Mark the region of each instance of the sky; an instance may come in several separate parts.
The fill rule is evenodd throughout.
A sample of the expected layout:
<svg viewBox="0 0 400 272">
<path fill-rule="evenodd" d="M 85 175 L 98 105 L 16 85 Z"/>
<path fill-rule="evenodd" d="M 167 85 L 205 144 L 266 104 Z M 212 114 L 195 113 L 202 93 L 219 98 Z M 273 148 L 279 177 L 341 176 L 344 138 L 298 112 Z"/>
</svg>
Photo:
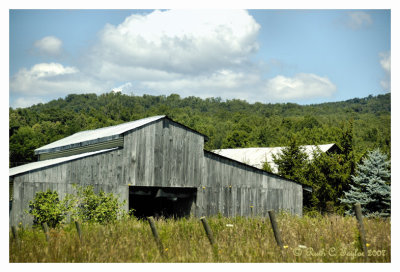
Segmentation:
<svg viewBox="0 0 400 272">
<path fill-rule="evenodd" d="M 351 9 L 291 10 L 258 9 L 254 10 L 223 9 L 133 10 L 33 10 L 9 9 L 9 107 L 25 107 L 64 97 L 72 93 L 93 93 L 100 94 L 112 91 L 136 95 L 168 95 L 175 93 L 182 97 L 193 96 L 204 98 L 241 99 L 249 102 L 310 104 L 344 100 L 388 93 L 391 89 L 391 11 L 386 9 L 360 10 Z"/>
</svg>

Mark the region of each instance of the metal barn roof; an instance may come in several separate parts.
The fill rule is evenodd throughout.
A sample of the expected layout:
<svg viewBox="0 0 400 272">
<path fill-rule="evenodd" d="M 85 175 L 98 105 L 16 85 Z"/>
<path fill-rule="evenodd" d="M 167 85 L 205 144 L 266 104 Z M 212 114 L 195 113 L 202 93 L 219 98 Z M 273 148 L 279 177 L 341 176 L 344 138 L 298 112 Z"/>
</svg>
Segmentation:
<svg viewBox="0 0 400 272">
<path fill-rule="evenodd" d="M 164 114 L 160 116 L 155 116 L 121 124 L 119 125 L 90 130 L 79 132 L 72 135 L 36 149 L 35 150 L 35 154 L 39 154 L 58 151 L 97 143 L 106 141 L 114 139 L 121 137 L 123 133 L 150 123 L 166 117 Z"/>
<path fill-rule="evenodd" d="M 273 155 L 278 155 L 284 147 L 265 147 L 261 148 L 257 147 L 255 148 L 245 148 L 225 149 L 221 149 L 213 150 L 214 153 L 224 156 L 243 163 L 262 169 L 263 164 L 266 160 L 269 163 L 274 173 L 277 173 L 277 165 L 273 161 Z M 313 151 L 319 148 L 322 152 L 326 152 L 332 148 L 337 145 L 333 144 L 315 145 L 307 145 L 301 146 L 304 152 L 308 155 L 309 159 L 313 159 Z"/>
<path fill-rule="evenodd" d="M 43 168 L 65 162 L 85 157 L 110 151 L 118 149 L 119 148 L 111 148 L 113 149 L 108 149 L 97 151 L 80 154 L 71 156 L 58 158 L 35 162 L 15 167 L 9 169 L 9 176 L 15 176 L 15 175 L 35 170 Z"/>
</svg>

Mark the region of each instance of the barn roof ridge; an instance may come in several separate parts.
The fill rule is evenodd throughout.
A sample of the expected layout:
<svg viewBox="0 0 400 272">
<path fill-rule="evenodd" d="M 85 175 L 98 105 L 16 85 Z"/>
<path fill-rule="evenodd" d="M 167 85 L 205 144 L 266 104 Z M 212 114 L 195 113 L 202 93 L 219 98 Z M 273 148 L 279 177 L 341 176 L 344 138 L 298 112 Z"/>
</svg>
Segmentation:
<svg viewBox="0 0 400 272">
<path fill-rule="evenodd" d="M 166 115 L 157 115 L 119 124 L 118 125 L 110 126 L 89 130 L 77 132 L 71 135 L 43 146 L 34 150 L 35 154 L 36 155 L 55 152 L 89 145 L 108 141 L 123 137 L 123 134 L 130 131 L 141 127 L 162 119 L 167 119 L 183 127 L 204 137 L 206 142 L 209 138 L 203 134 L 180 123 L 173 120 Z"/>
</svg>

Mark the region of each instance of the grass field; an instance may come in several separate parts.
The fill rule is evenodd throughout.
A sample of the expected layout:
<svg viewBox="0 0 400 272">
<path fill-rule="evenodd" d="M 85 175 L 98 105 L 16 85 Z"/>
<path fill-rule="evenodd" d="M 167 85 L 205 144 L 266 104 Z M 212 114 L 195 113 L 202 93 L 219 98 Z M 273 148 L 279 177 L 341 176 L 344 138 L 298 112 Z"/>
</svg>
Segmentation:
<svg viewBox="0 0 400 272">
<path fill-rule="evenodd" d="M 359 239 L 356 219 L 352 217 L 343 217 L 335 215 L 311 217 L 305 216 L 301 218 L 293 215 L 279 214 L 277 220 L 284 246 L 282 251 L 276 244 L 273 232 L 268 218 L 247 218 L 241 217 L 227 218 L 219 216 L 207 218 L 209 225 L 213 231 L 216 247 L 211 247 L 199 218 L 156 220 L 155 224 L 164 247 L 163 254 L 160 253 L 152 235 L 148 222 L 134 218 L 107 225 L 82 224 L 82 242 L 80 241 L 74 224 L 65 225 L 56 229 L 51 229 L 48 243 L 42 230 L 34 228 L 19 228 L 18 233 L 19 237 L 18 241 L 14 240 L 10 231 L 9 262 L 152 262 L 259 262 L 363 262 L 364 258 Z M 365 228 L 370 262 L 391 262 L 391 226 L 390 219 L 364 219 Z"/>
</svg>

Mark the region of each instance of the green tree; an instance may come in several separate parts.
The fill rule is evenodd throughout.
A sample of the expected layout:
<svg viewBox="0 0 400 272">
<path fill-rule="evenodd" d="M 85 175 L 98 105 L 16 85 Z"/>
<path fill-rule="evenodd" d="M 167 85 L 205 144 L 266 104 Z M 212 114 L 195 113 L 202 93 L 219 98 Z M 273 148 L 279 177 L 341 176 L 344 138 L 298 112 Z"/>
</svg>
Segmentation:
<svg viewBox="0 0 400 272">
<path fill-rule="evenodd" d="M 227 136 L 223 141 L 222 148 L 243 148 L 248 146 L 249 139 L 248 141 L 249 134 L 245 131 L 241 130 L 235 130 L 230 133 Z"/>
<path fill-rule="evenodd" d="M 274 172 L 271 166 L 268 162 L 269 161 L 266 161 L 263 163 L 262 170 L 272 173 Z"/>
<path fill-rule="evenodd" d="M 34 219 L 34 224 L 39 225 L 42 223 L 46 222 L 49 227 L 55 227 L 66 220 L 68 211 L 69 209 L 68 204 L 64 201 L 60 201 L 58 193 L 49 189 L 45 192 L 40 192 L 36 193 L 34 199 L 30 201 L 29 206 L 29 214 L 33 215 Z"/>
<path fill-rule="evenodd" d="M 360 203 L 363 211 L 366 215 L 390 216 L 391 205 L 390 204 L 391 199 L 390 180 L 391 175 L 390 172 L 390 161 L 387 160 L 387 156 L 378 149 L 368 152 L 367 157 L 364 158 L 361 163 L 357 165 L 356 174 L 352 178 L 352 184 L 350 184 L 350 190 L 346 192 L 344 198 L 340 199 L 342 203 L 347 204 L 349 208 L 348 213 L 352 213 L 352 206 L 356 203 Z"/>
<path fill-rule="evenodd" d="M 11 167 L 35 161 L 34 150 L 44 144 L 44 135 L 32 128 L 28 126 L 22 126 L 11 136 L 9 140 L 10 148 L 10 165 Z"/>
<path fill-rule="evenodd" d="M 313 155 L 313 159 L 308 166 L 306 173 L 306 177 L 310 182 L 313 189 L 311 200 L 311 208 L 316 209 L 321 212 L 341 212 L 341 210 L 339 198 L 343 196 L 344 188 L 348 188 L 348 167 L 342 154 L 333 153 L 329 154 L 316 150 Z"/>
<path fill-rule="evenodd" d="M 305 170 L 308 164 L 308 155 L 304 151 L 298 144 L 295 137 L 292 137 L 287 147 L 286 147 L 281 150 L 281 154 L 277 155 L 273 155 L 273 159 L 274 163 L 278 166 L 278 175 L 282 176 L 286 178 L 291 179 L 305 185 L 310 185 L 305 176 Z"/>
</svg>

